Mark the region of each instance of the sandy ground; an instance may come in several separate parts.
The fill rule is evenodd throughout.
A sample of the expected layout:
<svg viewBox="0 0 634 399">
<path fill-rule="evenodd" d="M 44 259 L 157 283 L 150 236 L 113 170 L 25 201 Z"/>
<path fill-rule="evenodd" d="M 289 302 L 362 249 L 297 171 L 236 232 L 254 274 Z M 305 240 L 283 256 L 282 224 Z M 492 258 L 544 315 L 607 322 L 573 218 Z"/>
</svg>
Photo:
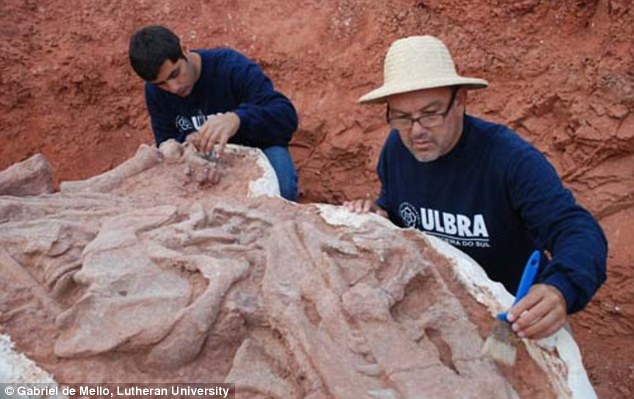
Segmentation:
<svg viewBox="0 0 634 399">
<path fill-rule="evenodd" d="M 489 79 L 490 88 L 471 95 L 468 110 L 475 115 L 508 124 L 537 146 L 549 157 L 577 198 L 597 216 L 610 242 L 608 281 L 586 310 L 572 318 L 573 328 L 584 355 L 584 362 L 600 398 L 631 397 L 634 393 L 634 261 L 630 249 L 634 243 L 634 99 L 634 11 L 631 0 L 546 2 L 535 0 L 507 3 L 478 0 L 470 2 L 432 0 L 379 2 L 370 0 L 228 1 L 67 1 L 3 0 L 0 18 L 0 125 L 0 169 L 42 152 L 55 168 L 56 182 L 86 178 L 110 169 L 132 156 L 140 143 L 152 143 L 140 82 L 127 63 L 127 38 L 141 25 L 159 23 L 173 28 L 191 48 L 233 46 L 261 64 L 280 90 L 290 97 L 300 113 L 300 126 L 290 148 L 299 168 L 301 201 L 336 203 L 379 191 L 374 171 L 377 155 L 386 133 L 381 106 L 358 106 L 355 99 L 382 81 L 382 60 L 389 44 L 397 38 L 414 34 L 434 34 L 447 42 L 463 74 Z"/>
</svg>

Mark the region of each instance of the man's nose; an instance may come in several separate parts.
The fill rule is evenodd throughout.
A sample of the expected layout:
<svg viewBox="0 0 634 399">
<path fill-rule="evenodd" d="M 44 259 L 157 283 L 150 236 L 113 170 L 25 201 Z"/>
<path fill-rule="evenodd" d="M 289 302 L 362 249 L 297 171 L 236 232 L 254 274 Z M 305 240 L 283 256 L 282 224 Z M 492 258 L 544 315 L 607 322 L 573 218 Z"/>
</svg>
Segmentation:
<svg viewBox="0 0 634 399">
<path fill-rule="evenodd" d="M 411 129 L 411 136 L 414 137 L 420 137 L 425 135 L 428 133 L 428 129 L 424 128 L 418 120 L 414 120 Z"/>
<path fill-rule="evenodd" d="M 180 88 L 180 84 L 174 79 L 166 81 L 166 84 L 168 91 L 172 93 L 177 93 Z"/>
</svg>

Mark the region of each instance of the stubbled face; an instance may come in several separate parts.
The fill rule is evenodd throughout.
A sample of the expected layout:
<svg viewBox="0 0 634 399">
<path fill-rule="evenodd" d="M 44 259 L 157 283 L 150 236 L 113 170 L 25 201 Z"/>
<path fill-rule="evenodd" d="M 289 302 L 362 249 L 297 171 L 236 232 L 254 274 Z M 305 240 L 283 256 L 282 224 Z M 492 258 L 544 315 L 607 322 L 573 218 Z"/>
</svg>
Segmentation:
<svg viewBox="0 0 634 399">
<path fill-rule="evenodd" d="M 402 129 L 398 131 L 403 143 L 417 160 L 421 162 L 431 162 L 450 152 L 458 142 L 462 133 L 464 106 L 466 98 L 465 90 L 458 90 L 455 100 L 440 125 L 432 127 L 424 127 L 418 122 L 414 122 L 410 130 Z M 390 110 L 390 117 L 411 117 L 416 118 L 426 115 L 444 113 L 450 104 L 451 98 L 451 88 L 443 87 L 441 88 L 427 89 L 390 96 L 387 100 Z"/>
<path fill-rule="evenodd" d="M 190 94 L 198 78 L 196 61 L 194 53 L 185 52 L 185 58 L 179 58 L 175 63 L 168 59 L 164 62 L 160 69 L 156 79 L 150 82 L 163 90 L 179 96 L 184 97 Z"/>
</svg>

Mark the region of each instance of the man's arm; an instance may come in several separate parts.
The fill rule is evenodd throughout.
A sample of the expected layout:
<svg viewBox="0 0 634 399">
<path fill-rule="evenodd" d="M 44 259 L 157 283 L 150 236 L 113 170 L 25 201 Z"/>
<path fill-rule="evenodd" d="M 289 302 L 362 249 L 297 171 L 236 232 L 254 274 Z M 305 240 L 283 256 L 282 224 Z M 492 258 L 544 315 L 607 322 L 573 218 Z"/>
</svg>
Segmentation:
<svg viewBox="0 0 634 399">
<path fill-rule="evenodd" d="M 205 149 L 210 150 L 214 144 L 218 144 L 222 149 L 228 139 L 236 134 L 249 145 L 263 148 L 276 145 L 285 146 L 290 142 L 292 135 L 299 125 L 296 111 L 289 99 L 279 92 L 275 90 L 271 81 L 257 64 L 238 52 L 232 50 L 223 61 L 226 75 L 232 89 L 240 103 L 236 109 L 221 115 L 229 122 L 230 115 L 237 115 L 238 123 L 233 125 L 235 131 L 223 135 L 220 131 L 220 127 L 211 127 L 204 132 L 203 143 Z M 215 123 L 213 116 L 207 123 Z"/>
<path fill-rule="evenodd" d="M 531 237 L 541 250 L 546 250 L 552 254 L 552 258 L 539 274 L 537 283 L 525 298 L 510 311 L 510 319 L 516 320 L 513 327 L 523 336 L 530 338 L 538 338 L 549 335 L 563 325 L 566 315 L 583 309 L 606 278 L 607 242 L 602 230 L 590 213 L 576 203 L 570 191 L 564 188 L 560 179 L 555 170 L 542 154 L 531 146 L 521 154 L 514 157 L 514 161 L 507 173 L 508 196 L 525 223 Z"/>
<path fill-rule="evenodd" d="M 237 66 L 233 70 L 231 76 L 234 87 L 242 100 L 235 112 L 240 117 L 241 125 L 241 132 L 245 138 L 263 143 L 266 145 L 287 145 L 298 126 L 298 119 L 296 111 L 289 99 L 279 92 L 275 91 L 271 81 L 257 64 L 237 52 L 235 56 Z"/>
<path fill-rule="evenodd" d="M 171 139 L 175 139 L 180 142 L 184 142 L 186 135 L 179 132 L 175 124 L 176 114 L 173 109 L 166 105 L 165 101 L 162 97 L 161 90 L 149 83 L 145 83 L 145 96 L 146 104 L 150 119 L 152 129 L 157 147 L 163 142 Z"/>
</svg>

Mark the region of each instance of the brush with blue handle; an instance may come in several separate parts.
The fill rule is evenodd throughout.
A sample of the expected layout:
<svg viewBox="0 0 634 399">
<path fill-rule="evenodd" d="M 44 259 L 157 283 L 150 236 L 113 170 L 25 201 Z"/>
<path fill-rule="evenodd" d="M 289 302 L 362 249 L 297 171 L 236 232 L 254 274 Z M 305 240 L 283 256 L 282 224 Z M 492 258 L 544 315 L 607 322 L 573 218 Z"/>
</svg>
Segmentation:
<svg viewBox="0 0 634 399">
<path fill-rule="evenodd" d="M 507 312 L 501 312 L 496 317 L 496 322 L 490 335 L 483 346 L 482 353 L 491 357 L 494 359 L 510 366 L 514 365 L 516 356 L 516 346 L 517 338 L 507 318 Z M 541 256 L 540 251 L 534 251 L 527 262 L 523 272 L 513 305 L 517 304 L 528 292 L 533 284 L 535 278 L 539 267 Z"/>
</svg>

